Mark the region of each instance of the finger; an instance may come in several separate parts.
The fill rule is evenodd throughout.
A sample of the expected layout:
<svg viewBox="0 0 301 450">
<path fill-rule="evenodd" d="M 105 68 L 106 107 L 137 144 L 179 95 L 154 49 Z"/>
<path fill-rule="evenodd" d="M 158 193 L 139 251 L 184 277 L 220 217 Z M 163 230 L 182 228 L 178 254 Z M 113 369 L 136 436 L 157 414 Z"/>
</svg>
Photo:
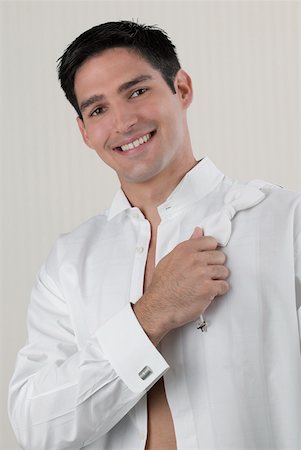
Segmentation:
<svg viewBox="0 0 301 450">
<path fill-rule="evenodd" d="M 207 267 L 208 273 L 212 280 L 224 280 L 228 278 L 230 274 L 230 273 L 227 267 L 223 265 L 211 265 Z"/>
<path fill-rule="evenodd" d="M 222 251 L 218 250 L 210 250 L 208 251 L 204 251 L 198 255 L 200 255 L 200 256 L 206 264 L 211 265 L 221 265 L 225 264 L 226 260 L 226 256 Z"/>
<path fill-rule="evenodd" d="M 214 237 L 210 236 L 204 236 L 199 238 L 189 239 L 190 243 L 196 251 L 202 251 L 200 252 L 211 250 L 216 250 L 217 246 L 218 246 L 218 242 Z"/>
<path fill-rule="evenodd" d="M 214 282 L 215 296 L 219 296 L 223 295 L 227 293 L 230 287 L 228 282 L 224 280 L 215 280 Z"/>
<path fill-rule="evenodd" d="M 204 236 L 203 229 L 199 227 L 195 227 L 195 228 L 192 235 L 191 235 L 190 239 L 194 239 L 199 238 L 203 236 Z"/>
</svg>

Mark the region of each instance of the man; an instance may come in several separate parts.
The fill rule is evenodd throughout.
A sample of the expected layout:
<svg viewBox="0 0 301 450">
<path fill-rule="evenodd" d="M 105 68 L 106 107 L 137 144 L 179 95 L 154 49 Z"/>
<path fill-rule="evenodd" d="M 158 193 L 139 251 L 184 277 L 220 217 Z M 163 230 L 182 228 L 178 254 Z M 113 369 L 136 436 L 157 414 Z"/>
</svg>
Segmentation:
<svg viewBox="0 0 301 450">
<path fill-rule="evenodd" d="M 192 100 L 192 86 L 190 76 L 180 67 L 174 47 L 165 33 L 158 29 L 124 21 L 103 24 L 86 31 L 69 46 L 60 60 L 59 75 L 65 94 L 77 111 L 77 122 L 84 140 L 118 175 L 121 186 L 109 210 L 59 239 L 39 274 L 29 309 L 29 343 L 19 352 L 16 369 L 10 387 L 10 417 L 20 445 L 26 450 L 101 449 L 127 450 L 262 449 L 301 449 L 301 381 L 299 312 L 301 301 L 301 199 L 299 195 L 258 180 L 245 184 L 236 182 L 224 176 L 207 157 L 198 162 L 193 156 L 185 114 Z"/>
</svg>

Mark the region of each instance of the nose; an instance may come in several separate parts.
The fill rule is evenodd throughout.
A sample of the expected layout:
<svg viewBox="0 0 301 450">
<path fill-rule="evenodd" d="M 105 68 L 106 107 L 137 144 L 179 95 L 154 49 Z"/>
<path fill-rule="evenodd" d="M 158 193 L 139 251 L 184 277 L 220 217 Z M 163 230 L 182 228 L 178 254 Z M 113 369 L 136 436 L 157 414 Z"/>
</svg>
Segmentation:
<svg viewBox="0 0 301 450">
<path fill-rule="evenodd" d="M 121 134 L 121 133 L 125 133 L 131 130 L 131 129 L 137 122 L 137 116 L 134 109 L 127 104 L 128 105 L 122 105 L 120 104 L 115 107 L 113 112 L 114 118 L 114 122 L 115 132 Z"/>
</svg>

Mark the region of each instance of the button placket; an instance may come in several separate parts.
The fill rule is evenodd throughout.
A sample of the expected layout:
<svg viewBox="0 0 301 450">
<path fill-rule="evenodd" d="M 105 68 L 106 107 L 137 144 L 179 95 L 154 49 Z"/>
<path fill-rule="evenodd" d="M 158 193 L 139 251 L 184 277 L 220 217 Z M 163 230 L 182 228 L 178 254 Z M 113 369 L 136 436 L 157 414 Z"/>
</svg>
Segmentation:
<svg viewBox="0 0 301 450">
<path fill-rule="evenodd" d="M 138 254 L 142 254 L 144 251 L 145 247 L 143 246 L 138 246 L 136 247 L 136 251 Z"/>
<path fill-rule="evenodd" d="M 144 276 L 147 254 L 146 248 L 148 248 L 150 239 L 150 225 L 148 221 L 137 213 L 139 217 L 139 228 L 136 247 L 135 252 L 132 275 L 130 292 L 130 296 L 131 302 L 136 302 L 143 294 Z"/>
</svg>

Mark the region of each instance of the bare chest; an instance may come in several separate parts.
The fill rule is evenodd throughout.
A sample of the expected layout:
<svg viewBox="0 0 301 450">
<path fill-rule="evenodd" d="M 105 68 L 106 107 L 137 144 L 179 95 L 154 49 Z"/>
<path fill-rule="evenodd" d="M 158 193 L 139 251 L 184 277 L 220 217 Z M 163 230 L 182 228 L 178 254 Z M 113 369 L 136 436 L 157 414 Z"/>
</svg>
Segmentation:
<svg viewBox="0 0 301 450">
<path fill-rule="evenodd" d="M 156 244 L 152 239 L 151 243 L 149 247 L 148 253 L 145 270 L 144 277 L 144 291 L 145 291 L 151 282 L 155 268 L 155 258 Z"/>
<path fill-rule="evenodd" d="M 145 450 L 176 450 L 176 441 L 173 421 L 168 403 L 166 397 L 163 378 L 161 378 L 149 391 L 147 395 L 148 415 L 148 432 Z M 149 248 L 145 272 L 144 283 L 144 289 L 145 291 L 151 282 L 155 267 L 155 257 L 156 239 L 153 238 Z"/>
</svg>

